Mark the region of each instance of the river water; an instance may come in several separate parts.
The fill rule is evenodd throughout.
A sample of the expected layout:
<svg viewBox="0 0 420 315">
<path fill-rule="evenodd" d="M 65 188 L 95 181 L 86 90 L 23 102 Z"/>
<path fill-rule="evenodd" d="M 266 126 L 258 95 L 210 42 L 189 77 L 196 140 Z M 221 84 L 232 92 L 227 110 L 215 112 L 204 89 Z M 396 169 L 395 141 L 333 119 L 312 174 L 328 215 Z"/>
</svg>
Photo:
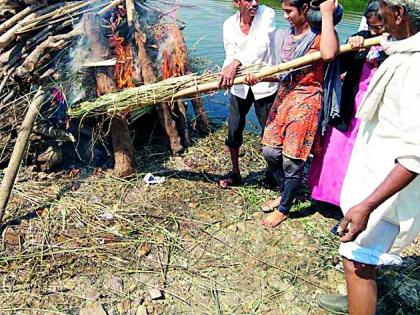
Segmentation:
<svg viewBox="0 0 420 315">
<path fill-rule="evenodd" d="M 232 0 L 179 0 L 180 7 L 177 13 L 177 18 L 185 23 L 184 36 L 192 58 L 197 57 L 211 61 L 220 66 L 223 62 L 224 58 L 224 51 L 222 39 L 222 27 L 224 20 L 236 12 Z M 357 32 L 361 19 L 362 14 L 363 2 L 357 1 L 339 1 L 344 4 L 345 11 L 342 21 L 336 28 L 341 42 L 345 42 L 348 37 Z M 228 101 L 226 93 L 220 92 L 214 95 L 204 98 L 205 106 L 210 117 L 217 120 L 225 120 L 228 110 Z M 288 27 L 288 23 L 284 19 L 279 0 L 268 0 L 260 2 L 273 8 L 276 12 L 276 24 L 278 28 L 283 28 Z M 253 112 L 249 114 L 247 128 L 257 128 L 255 116 Z"/>
</svg>

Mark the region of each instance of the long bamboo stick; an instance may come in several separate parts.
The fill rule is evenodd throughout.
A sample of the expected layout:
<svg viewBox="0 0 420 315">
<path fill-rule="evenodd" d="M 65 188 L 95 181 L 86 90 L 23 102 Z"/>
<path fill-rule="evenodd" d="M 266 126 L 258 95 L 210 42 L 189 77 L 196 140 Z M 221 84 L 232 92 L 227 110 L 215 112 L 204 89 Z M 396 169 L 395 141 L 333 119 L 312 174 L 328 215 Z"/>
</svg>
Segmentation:
<svg viewBox="0 0 420 315">
<path fill-rule="evenodd" d="M 298 68 L 312 63 L 321 59 L 321 52 L 313 52 L 315 53 L 308 54 L 302 57 L 297 58 L 289 62 L 284 63 L 274 66 L 266 67 L 260 70 L 260 72 L 256 74 L 256 78 L 260 79 Z M 203 93 L 218 90 L 218 82 L 210 82 L 212 83 L 203 84 L 188 88 L 175 93 L 173 98 L 176 99 L 185 97 L 193 95 L 199 93 Z M 380 36 L 365 40 L 363 47 L 368 48 L 379 44 L 383 36 Z M 345 44 L 340 46 L 339 50 L 339 54 L 347 53 L 354 50 L 350 44 Z M 242 76 L 235 78 L 234 85 L 240 84 L 244 84 L 246 76 Z"/>
<path fill-rule="evenodd" d="M 39 109 L 44 99 L 44 91 L 40 87 L 28 109 L 28 111 L 22 124 L 12 153 L 10 161 L 4 175 L 0 188 L 0 225 L 2 224 L 2 220 L 16 179 L 22 160 L 26 150 L 30 134 L 31 134 L 34 124 L 38 115 Z"/>
<path fill-rule="evenodd" d="M 91 102 L 87 101 L 80 104 L 78 108 L 69 109 L 69 115 L 74 117 L 94 115 L 101 113 L 113 113 L 121 111 L 130 111 L 142 107 L 156 104 L 162 102 L 168 102 L 209 92 L 218 90 L 218 73 L 198 75 L 194 74 L 174 78 L 170 78 L 162 81 L 128 89 L 118 92 L 106 94 Z M 234 81 L 234 84 L 245 84 L 246 73 L 253 73 L 259 79 L 298 69 L 321 59 L 321 52 L 315 52 L 279 65 L 261 68 L 252 66 L 240 69 L 240 73 Z M 380 44 L 381 37 L 376 37 L 365 41 L 364 48 Z M 339 53 L 342 54 L 353 50 L 349 44 L 341 45 Z"/>
</svg>

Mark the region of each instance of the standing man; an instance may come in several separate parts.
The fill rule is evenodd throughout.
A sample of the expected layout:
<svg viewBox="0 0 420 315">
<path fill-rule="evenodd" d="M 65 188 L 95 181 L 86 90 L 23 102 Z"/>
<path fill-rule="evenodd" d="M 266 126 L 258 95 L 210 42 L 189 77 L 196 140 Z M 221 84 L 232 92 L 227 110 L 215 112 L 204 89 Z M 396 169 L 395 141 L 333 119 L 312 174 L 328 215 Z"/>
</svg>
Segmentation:
<svg viewBox="0 0 420 315">
<path fill-rule="evenodd" d="M 399 253 L 411 244 L 420 232 L 420 144 L 420 87 L 418 80 L 420 69 L 420 0 L 381 0 L 381 7 L 386 29 L 396 41 L 384 41 L 382 45 L 385 52 L 389 57 L 379 68 L 372 79 L 357 115 L 362 121 L 351 158 L 341 195 L 341 206 L 345 216 L 339 228 L 342 243 L 338 252 L 344 257 L 344 267 L 347 285 L 348 299 L 336 297 L 326 296 L 318 298 L 321 306 L 335 312 L 342 312 L 348 310 L 351 315 L 375 315 L 377 301 L 376 266 L 401 264 Z"/>
<path fill-rule="evenodd" d="M 275 30 L 275 13 L 273 9 L 259 4 L 259 0 L 233 0 L 238 12 L 225 21 L 223 27 L 223 38 L 226 57 L 219 80 L 219 88 L 230 88 L 230 106 L 228 120 L 228 133 L 225 143 L 229 149 L 232 163 L 232 170 L 218 182 L 222 188 L 241 184 L 242 180 L 239 165 L 239 151 L 243 141 L 243 132 L 246 121 L 246 116 L 253 103 L 260 126 L 264 129 L 267 117 L 276 96 L 278 84 L 274 82 L 263 82 L 251 87 L 247 85 L 238 85 L 232 86 L 239 67 L 255 64 L 273 65 L 273 53 L 270 47 L 271 38 Z"/>
</svg>

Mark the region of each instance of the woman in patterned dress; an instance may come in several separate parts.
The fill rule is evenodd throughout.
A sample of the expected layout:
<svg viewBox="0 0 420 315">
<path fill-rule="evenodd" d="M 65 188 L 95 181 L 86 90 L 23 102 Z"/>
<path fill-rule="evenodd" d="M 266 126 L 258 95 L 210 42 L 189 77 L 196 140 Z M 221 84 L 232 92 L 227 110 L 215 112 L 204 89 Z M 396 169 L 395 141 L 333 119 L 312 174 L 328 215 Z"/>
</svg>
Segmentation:
<svg viewBox="0 0 420 315">
<path fill-rule="evenodd" d="M 302 181 L 304 164 L 312 149 L 318 127 L 320 111 L 322 109 L 325 61 L 332 61 L 338 53 L 338 40 L 333 23 L 333 15 L 338 1 L 328 0 L 322 3 L 320 8 L 322 16 L 322 28 L 320 32 L 312 29 L 307 19 L 310 0 L 283 0 L 282 5 L 284 15 L 290 25 L 290 29 L 277 32 L 274 40 L 277 62 L 286 62 L 312 52 L 321 51 L 322 60 L 314 63 L 309 67 L 294 72 L 280 78 L 281 84 L 278 94 L 268 117 L 263 137 L 263 154 L 267 162 L 269 170 L 275 178 L 280 190 L 280 196 L 264 205 L 262 210 L 277 209 L 271 213 L 263 220 L 262 224 L 269 227 L 275 227 L 287 219 L 294 200 L 299 190 Z M 247 79 L 248 84 L 255 84 L 257 81 L 253 75 L 249 75 Z M 263 80 L 272 80 L 275 78 L 268 78 Z"/>
</svg>

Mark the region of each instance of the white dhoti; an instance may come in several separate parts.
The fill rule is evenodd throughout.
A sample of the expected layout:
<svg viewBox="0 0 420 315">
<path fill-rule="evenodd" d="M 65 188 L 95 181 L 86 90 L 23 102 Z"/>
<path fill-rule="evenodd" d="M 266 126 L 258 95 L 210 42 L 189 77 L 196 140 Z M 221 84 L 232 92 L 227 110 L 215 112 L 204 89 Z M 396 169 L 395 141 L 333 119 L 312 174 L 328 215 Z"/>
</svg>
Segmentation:
<svg viewBox="0 0 420 315">
<path fill-rule="evenodd" d="M 341 207 L 345 213 L 369 196 L 383 181 L 393 169 L 397 161 L 407 169 L 418 174 L 420 173 L 420 33 L 403 41 L 393 43 L 384 48 L 390 56 L 380 67 L 371 82 L 364 101 L 357 115 L 363 120 L 354 147 L 348 170 L 341 193 Z M 412 183 L 386 201 L 372 213 L 369 219 L 367 229 L 358 236 L 355 241 L 341 244 L 339 251 L 341 255 L 351 260 L 372 265 L 389 265 L 401 263 L 400 252 L 411 243 L 420 234 L 420 175 Z"/>
</svg>

